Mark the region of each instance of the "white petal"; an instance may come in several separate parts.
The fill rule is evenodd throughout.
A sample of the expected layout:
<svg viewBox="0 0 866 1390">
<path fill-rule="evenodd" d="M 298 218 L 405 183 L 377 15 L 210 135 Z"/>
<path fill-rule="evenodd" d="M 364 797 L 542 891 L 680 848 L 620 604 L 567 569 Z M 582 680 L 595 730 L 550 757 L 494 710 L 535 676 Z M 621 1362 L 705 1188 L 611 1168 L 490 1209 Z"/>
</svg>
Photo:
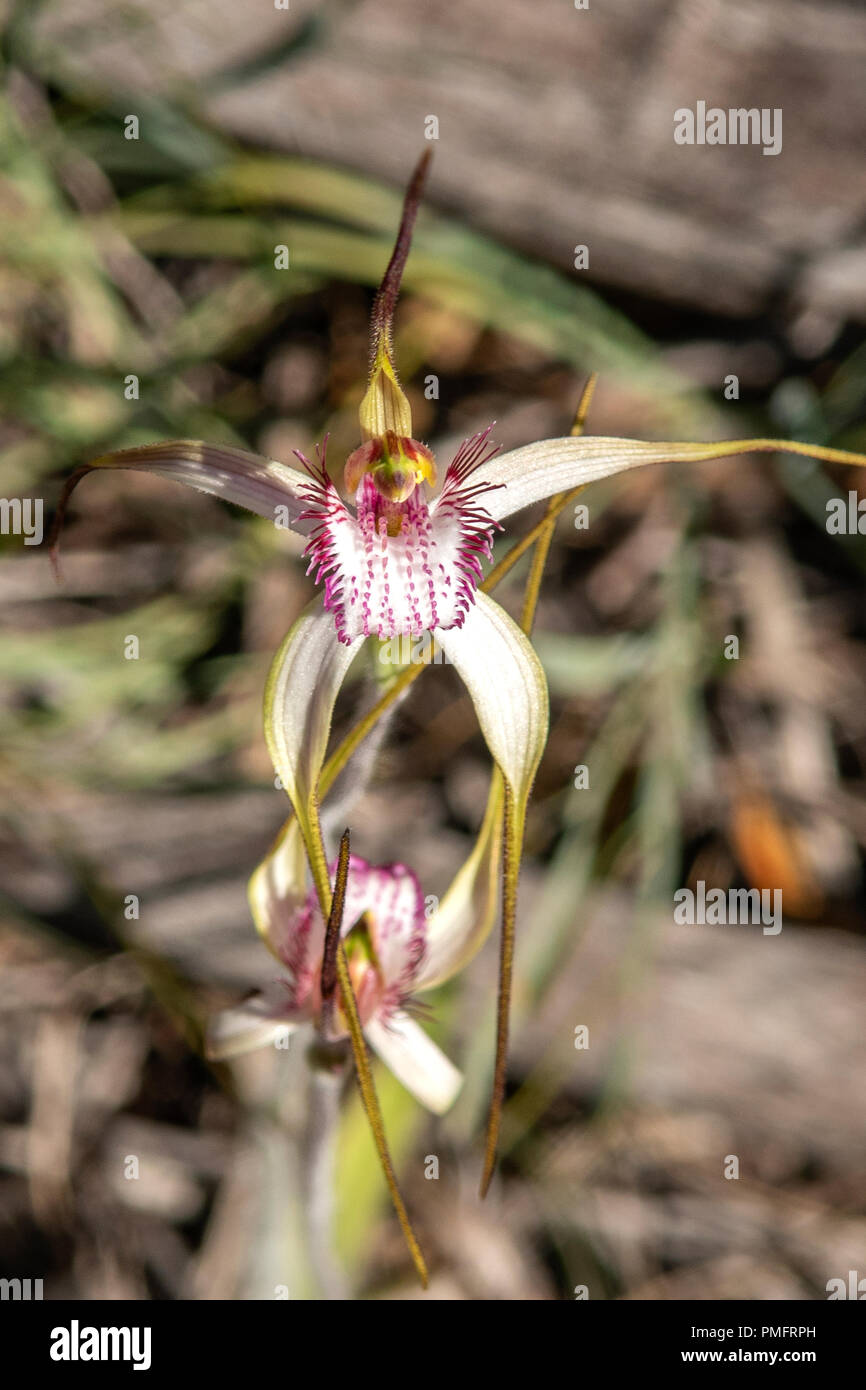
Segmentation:
<svg viewBox="0 0 866 1390">
<path fill-rule="evenodd" d="M 427 922 L 425 954 L 414 985 L 415 990 L 429 989 L 441 984 L 462 969 L 481 946 L 492 928 L 497 916 L 502 838 L 503 786 L 501 773 L 494 769 L 486 812 L 475 846 L 470 855 L 455 876 L 440 905 Z"/>
<path fill-rule="evenodd" d="M 441 1114 L 450 1108 L 462 1085 L 462 1075 L 416 1022 L 403 1013 L 390 1015 L 387 1025 L 375 1018 L 367 1023 L 364 1032 L 371 1046 L 402 1084 L 424 1105 L 434 1113 Z"/>
<path fill-rule="evenodd" d="M 492 599 L 480 590 L 462 628 L 435 631 L 436 639 L 466 685 L 490 752 L 510 785 L 518 805 L 524 805 L 546 743 L 548 728 L 548 697 L 545 673 L 527 637 L 509 615 Z"/>
<path fill-rule="evenodd" d="M 145 445 L 104 455 L 69 479 L 61 504 L 64 508 L 72 489 L 88 472 L 103 469 L 128 469 L 147 472 L 179 482 L 224 499 L 275 522 L 284 520 L 293 529 L 306 533 L 312 528 L 313 521 L 300 522 L 300 515 L 309 508 L 310 479 L 306 474 L 284 464 L 235 447 L 211 445 L 198 441 L 180 440 Z"/>
<path fill-rule="evenodd" d="M 288 633 L 271 667 L 265 693 L 265 736 L 273 762 L 303 827 L 324 760 L 336 697 L 351 663 L 363 639 L 359 638 L 346 646 L 338 640 L 332 618 L 324 611 L 320 599 L 315 599 L 307 608 Z"/>
<path fill-rule="evenodd" d="M 205 1051 L 210 1060 L 225 1060 L 265 1046 L 294 1031 L 299 1025 L 298 1021 L 280 1016 L 286 1005 L 286 991 L 277 984 L 239 1005 L 217 1014 L 208 1024 Z"/>
<path fill-rule="evenodd" d="M 486 493 L 478 500 L 493 520 L 499 521 L 533 503 L 581 485 L 641 466 L 665 462 L 696 461 L 747 451 L 748 445 L 763 441 L 743 441 L 739 444 L 661 443 L 638 441 L 615 437 L 567 437 L 534 442 L 483 463 L 472 475 L 472 483 L 506 484 L 497 490 Z"/>
</svg>

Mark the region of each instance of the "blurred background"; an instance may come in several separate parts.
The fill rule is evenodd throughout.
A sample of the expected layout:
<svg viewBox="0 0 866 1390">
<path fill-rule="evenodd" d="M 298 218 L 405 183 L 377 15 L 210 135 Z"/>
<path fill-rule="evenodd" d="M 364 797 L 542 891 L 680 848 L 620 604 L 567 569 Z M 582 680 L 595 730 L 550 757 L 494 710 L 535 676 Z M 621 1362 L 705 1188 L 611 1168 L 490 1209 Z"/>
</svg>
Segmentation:
<svg viewBox="0 0 866 1390">
<path fill-rule="evenodd" d="M 484 0 L 422 7 L 400 0 L 236 4 L 234 0 L 4 0 L 0 121 L 0 494 L 54 502 L 70 469 L 108 449 L 179 435 L 242 444 L 285 460 L 330 432 L 333 462 L 356 445 L 372 291 L 387 261 L 405 180 L 429 132 L 439 139 L 397 321 L 397 359 L 421 436 L 446 460 L 460 439 L 493 421 L 503 447 L 566 432 L 588 371 L 600 371 L 590 433 L 704 439 L 773 433 L 866 451 L 865 11 L 852 0 L 615 0 L 590 8 Z M 430 1296 L 448 1299 L 613 1299 L 811 1299 L 864 1263 L 866 707 L 865 536 L 827 534 L 827 500 L 863 486 L 858 473 L 780 455 L 636 474 L 592 487 L 588 530 L 563 517 L 549 563 L 535 632 L 552 690 L 552 732 L 529 818 L 501 1177 L 485 1206 L 475 1196 L 492 1051 L 496 942 L 432 1001 L 437 1038 L 468 1075 L 455 1111 L 434 1122 L 384 1073 L 378 1079 L 401 1178 L 434 1272 Z M 73 499 L 58 586 L 44 550 L 1 537 L 0 1275 L 43 1279 L 45 1298 L 185 1299 L 307 1297 L 298 1170 L 305 1108 L 298 1058 L 269 1051 L 217 1069 L 200 1058 L 202 1021 L 273 971 L 250 923 L 244 885 L 287 814 L 260 735 L 260 699 L 270 656 L 312 592 L 295 538 L 192 491 L 122 473 L 89 478 Z M 406 859 L 438 895 L 472 845 L 489 771 L 470 705 L 448 669 L 432 669 L 401 707 L 352 822 L 354 849 L 372 860 Z M 350 1099 L 340 1142 L 339 1241 L 356 1297 L 418 1297 L 359 1109 Z M 673 890 L 696 884 L 783 889 L 784 930 L 674 925 Z M 783 109 L 783 149 L 676 146 L 672 112 L 697 103 Z M 336 724 L 344 730 L 378 676 L 371 665 L 343 695 Z M 519 612 L 525 563 L 497 593 Z M 424 1180 L 425 1156 L 439 1156 L 439 1181 Z M 274 269 L 274 246 L 289 247 L 289 270 Z"/>
</svg>

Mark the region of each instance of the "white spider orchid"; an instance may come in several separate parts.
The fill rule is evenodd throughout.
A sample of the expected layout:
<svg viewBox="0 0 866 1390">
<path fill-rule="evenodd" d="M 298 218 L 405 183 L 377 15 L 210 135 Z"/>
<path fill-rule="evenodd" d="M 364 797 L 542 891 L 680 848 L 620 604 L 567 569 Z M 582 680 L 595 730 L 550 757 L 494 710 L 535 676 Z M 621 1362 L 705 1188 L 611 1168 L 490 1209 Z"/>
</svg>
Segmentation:
<svg viewBox="0 0 866 1390">
<path fill-rule="evenodd" d="M 498 882 L 499 838 L 494 832 L 498 818 L 493 800 L 474 850 L 440 904 L 428 917 L 418 877 L 404 864 L 373 866 L 355 855 L 349 857 L 340 928 L 359 1019 L 367 1042 L 409 1091 L 430 1110 L 440 1115 L 450 1107 L 462 1083 L 461 1075 L 412 1015 L 415 996 L 451 978 L 485 937 L 495 916 Z M 282 975 L 248 1000 L 216 1016 L 208 1031 L 208 1055 L 214 1059 L 227 1059 L 272 1042 L 308 1023 L 328 1042 L 350 1037 L 341 993 L 335 990 L 333 1007 L 325 1007 L 322 976 L 327 930 L 315 888 L 307 888 L 306 857 L 296 818 L 285 825 L 276 845 L 250 879 L 249 900 L 258 931 L 283 968 Z M 332 878 L 338 869 L 336 861 L 328 869 Z"/>
<path fill-rule="evenodd" d="M 570 436 L 536 442 L 501 455 L 488 444 L 489 429 L 467 440 L 448 467 L 438 496 L 425 490 L 437 480 L 432 451 L 413 438 L 410 405 L 399 384 L 392 360 L 391 325 L 429 157 L 423 156 L 410 182 L 395 248 L 373 307 L 371 378 L 359 412 L 363 441 L 344 463 L 343 481 L 354 502 L 342 499 L 321 449 L 314 464 L 298 454 L 302 469 L 231 447 L 186 440 L 150 444 L 109 454 L 76 471 L 66 485 L 58 511 L 60 521 L 72 490 L 86 473 L 105 468 L 141 469 L 213 494 L 305 535 L 310 569 L 323 589 L 290 630 L 273 664 L 266 699 L 266 731 L 273 759 L 303 828 L 322 765 L 335 699 L 350 665 L 365 638 L 417 637 L 430 632 L 469 689 L 484 737 L 520 813 L 525 804 L 547 737 L 547 690 L 543 670 L 526 636 L 506 612 L 477 588 L 494 532 L 514 513 L 564 491 L 646 464 L 719 458 L 751 451 L 788 451 L 836 462 L 862 464 L 863 456 L 813 445 L 763 439 L 700 443 L 654 443 L 612 437 Z"/>
</svg>

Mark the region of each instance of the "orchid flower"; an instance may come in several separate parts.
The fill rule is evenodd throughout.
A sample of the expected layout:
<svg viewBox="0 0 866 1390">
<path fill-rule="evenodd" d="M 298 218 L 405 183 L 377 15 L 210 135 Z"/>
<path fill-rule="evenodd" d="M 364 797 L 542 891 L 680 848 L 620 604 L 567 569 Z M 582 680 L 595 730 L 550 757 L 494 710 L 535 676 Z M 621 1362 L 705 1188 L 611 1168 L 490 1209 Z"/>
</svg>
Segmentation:
<svg viewBox="0 0 866 1390">
<path fill-rule="evenodd" d="M 543 670 L 528 640 L 508 614 L 476 589 L 500 519 L 527 502 L 516 497 L 516 508 L 503 503 L 511 471 L 492 472 L 488 429 L 466 441 L 446 471 L 440 494 L 429 500 L 425 490 L 437 480 L 433 452 L 412 437 L 411 411 L 392 362 L 391 329 L 395 304 L 429 158 L 425 154 L 412 177 L 395 248 L 373 308 L 371 378 L 359 409 L 362 443 L 346 460 L 342 478 L 355 503 L 343 502 L 328 467 L 324 446 L 313 463 L 297 454 L 303 470 L 235 448 L 188 441 L 151 444 L 108 454 L 77 470 L 68 481 L 59 505 L 57 531 L 71 493 L 85 474 L 108 467 L 141 470 L 190 485 L 240 505 L 306 535 L 309 569 L 324 589 L 290 631 L 274 663 L 269 684 L 267 724 L 275 763 L 303 826 L 314 789 L 338 689 L 364 638 L 433 635 L 468 687 L 490 750 L 519 801 L 525 802 L 547 735 L 547 691 Z"/>
<path fill-rule="evenodd" d="M 356 855 L 349 856 L 339 933 L 345 949 L 358 1016 L 367 1042 L 407 1089 L 430 1110 L 440 1115 L 450 1107 L 462 1083 L 461 1075 L 412 1016 L 416 994 L 440 984 L 459 970 L 485 937 L 495 917 L 499 839 L 495 833 L 497 803 L 493 798 L 476 846 L 440 904 L 428 917 L 420 884 L 412 869 L 401 863 L 375 867 Z M 268 1044 L 310 1023 L 326 1042 L 348 1039 L 350 1030 L 339 991 L 328 1008 L 322 985 L 327 929 L 315 888 L 307 889 L 306 861 L 296 818 L 284 827 L 274 848 L 252 876 L 249 887 L 250 907 L 259 933 L 284 970 L 281 976 L 249 999 L 215 1017 L 207 1035 L 209 1057 L 222 1060 Z M 336 877 L 337 861 L 329 866 L 330 877 Z"/>
<path fill-rule="evenodd" d="M 492 778 L 488 809 L 475 847 L 438 907 L 429 917 L 417 877 L 405 864 L 374 866 L 351 854 L 348 828 L 341 839 L 338 859 L 326 869 L 334 884 L 326 922 L 320 883 L 307 891 L 306 849 L 296 816 L 286 823 L 274 847 L 250 879 L 249 900 L 257 929 L 285 973 L 243 1003 L 214 1017 L 207 1031 L 206 1050 L 211 1060 L 224 1060 L 276 1041 L 305 1025 L 314 1027 L 328 1059 L 334 1059 L 333 1048 L 352 1044 L 361 1096 L 395 1210 L 423 1287 L 427 1287 L 427 1268 L 394 1173 L 367 1054 L 368 1043 L 415 1098 L 439 1115 L 449 1108 L 463 1083 L 461 1075 L 412 1016 L 415 993 L 439 984 L 457 971 L 487 935 L 496 909 L 502 784 L 497 771 Z"/>
<path fill-rule="evenodd" d="M 138 469 L 187 484 L 237 504 L 305 536 L 309 570 L 323 591 L 298 618 L 275 657 L 265 695 L 265 732 L 271 755 L 291 802 L 323 896 L 329 892 L 318 824 L 317 797 L 336 697 L 352 662 L 366 638 L 417 637 L 430 632 L 468 688 L 483 735 L 503 780 L 498 806 L 502 821 L 504 874 L 501 982 L 510 979 L 517 876 L 528 795 L 548 736 L 548 702 L 545 675 L 526 635 L 510 616 L 478 587 L 494 534 L 506 519 L 534 503 L 630 469 L 665 462 L 695 462 L 755 451 L 796 453 L 834 463 L 864 465 L 864 456 L 817 445 L 761 438 L 707 443 L 656 443 L 612 437 L 568 436 L 531 443 L 501 455 L 490 445 L 488 429 L 466 440 L 448 467 L 436 496 L 437 464 L 431 449 L 413 437 L 410 404 L 398 380 L 393 360 L 392 327 L 395 305 L 430 156 L 423 156 L 408 187 L 396 244 L 372 309 L 370 379 L 359 409 L 361 443 L 344 461 L 342 498 L 323 445 L 313 462 L 298 454 L 300 469 L 232 447 L 185 440 L 152 444 L 111 453 L 76 471 L 63 491 L 54 531 L 56 537 L 71 492 L 86 473 L 106 468 Z M 504 1079 L 508 991 L 501 983 L 495 1085 L 482 1190 L 490 1180 Z"/>
</svg>

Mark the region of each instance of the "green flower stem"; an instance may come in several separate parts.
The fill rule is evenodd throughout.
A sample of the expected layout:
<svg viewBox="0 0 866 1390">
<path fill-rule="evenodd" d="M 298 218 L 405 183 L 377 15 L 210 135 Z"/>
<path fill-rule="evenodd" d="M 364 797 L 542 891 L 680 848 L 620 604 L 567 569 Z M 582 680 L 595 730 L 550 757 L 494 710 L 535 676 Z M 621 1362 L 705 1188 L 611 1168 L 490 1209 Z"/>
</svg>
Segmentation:
<svg viewBox="0 0 866 1390">
<path fill-rule="evenodd" d="M 383 1121 L 351 980 L 345 949 L 340 940 L 336 953 L 336 972 L 342 1006 L 348 1025 L 361 1099 L 368 1120 L 383 1172 L 402 1231 L 423 1287 L 427 1288 L 428 1276 L 426 1264 L 408 1215 L 396 1178 L 386 1139 Z M 323 917 L 327 923 L 331 917 L 332 893 L 320 821 L 318 802 L 313 798 L 301 826 L 314 883 Z"/>
<path fill-rule="evenodd" d="M 327 1044 L 316 1042 L 308 1049 L 309 1085 L 308 1119 L 304 1146 L 305 1206 L 310 1261 L 317 1285 L 328 1300 L 344 1300 L 349 1296 L 345 1278 L 334 1249 L 334 1190 L 337 1144 L 342 1090 L 349 1050 L 345 1043 Z"/>
</svg>

